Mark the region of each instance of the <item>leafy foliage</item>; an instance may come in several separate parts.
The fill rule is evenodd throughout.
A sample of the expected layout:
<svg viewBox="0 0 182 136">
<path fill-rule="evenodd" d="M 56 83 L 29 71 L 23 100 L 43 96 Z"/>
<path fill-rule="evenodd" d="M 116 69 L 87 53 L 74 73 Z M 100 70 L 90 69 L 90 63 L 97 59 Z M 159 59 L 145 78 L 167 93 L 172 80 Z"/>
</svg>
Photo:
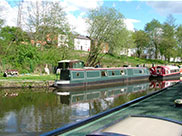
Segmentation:
<svg viewBox="0 0 182 136">
<path fill-rule="evenodd" d="M 176 29 L 175 22 L 174 23 L 175 19 L 170 15 L 169 15 L 166 21 L 163 25 L 163 27 L 162 31 L 163 29 L 161 44 L 160 43 L 161 47 L 160 48 L 161 54 L 165 56 L 165 59 L 169 60 L 167 61 L 169 62 L 171 57 L 175 58 L 177 54 L 176 55 L 177 46 L 177 42 L 175 33 Z"/>
<path fill-rule="evenodd" d="M 4 27 L 1 29 L 0 36 L 2 40 L 7 42 L 10 43 L 14 42 L 18 43 L 22 41 L 26 41 L 29 40 L 28 37 L 27 33 L 21 30 L 21 28 L 15 27 L 5 26 L 7 27 Z"/>
<path fill-rule="evenodd" d="M 178 27 L 176 32 L 177 44 L 178 48 L 177 49 L 177 53 L 180 58 L 182 58 L 182 52 L 181 54 L 182 50 L 182 25 L 181 25 L 179 26 Z"/>
<path fill-rule="evenodd" d="M 148 50 L 151 57 L 154 52 L 155 56 L 155 59 L 158 59 L 159 52 L 159 48 L 161 40 L 162 28 L 162 26 L 158 20 L 154 19 L 152 21 L 146 24 L 145 29 L 145 30 L 148 34 L 150 38 L 150 40 L 148 44 Z"/>
<path fill-rule="evenodd" d="M 141 55 L 146 48 L 149 42 L 149 38 L 148 34 L 141 30 L 140 31 L 136 31 L 133 35 L 133 38 L 136 45 L 137 51 L 137 55 L 140 59 Z"/>
<path fill-rule="evenodd" d="M 100 62 L 103 57 L 101 54 L 102 52 L 102 44 L 104 43 L 108 43 L 109 45 L 110 51 L 114 52 L 115 49 L 121 48 L 124 44 L 122 39 L 124 39 L 127 37 L 125 32 L 127 31 L 123 22 L 124 18 L 122 14 L 116 10 L 112 8 L 106 8 L 102 7 L 95 10 L 91 10 L 88 14 L 88 20 L 87 22 L 89 25 L 90 26 L 88 31 L 89 35 L 92 40 L 91 50 L 88 57 L 87 61 L 87 65 L 90 66 L 94 66 L 99 62 Z"/>
</svg>

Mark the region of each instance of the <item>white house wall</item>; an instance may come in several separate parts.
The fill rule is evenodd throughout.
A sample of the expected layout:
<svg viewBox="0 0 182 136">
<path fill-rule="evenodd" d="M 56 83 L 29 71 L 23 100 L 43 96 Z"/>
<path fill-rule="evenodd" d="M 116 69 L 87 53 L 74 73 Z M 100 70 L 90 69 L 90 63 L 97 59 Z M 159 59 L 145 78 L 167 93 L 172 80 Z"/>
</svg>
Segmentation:
<svg viewBox="0 0 182 136">
<path fill-rule="evenodd" d="M 128 49 L 124 48 L 121 52 L 120 50 L 120 55 L 124 55 L 131 56 L 136 54 L 136 48 Z"/>
<path fill-rule="evenodd" d="M 67 45 L 68 41 L 68 36 L 61 34 L 59 34 L 58 37 L 58 47 L 63 46 L 63 45 L 68 47 L 68 43 Z"/>
<path fill-rule="evenodd" d="M 86 39 L 79 39 L 75 38 L 74 41 L 74 49 L 77 50 L 90 51 L 91 41 Z"/>
</svg>

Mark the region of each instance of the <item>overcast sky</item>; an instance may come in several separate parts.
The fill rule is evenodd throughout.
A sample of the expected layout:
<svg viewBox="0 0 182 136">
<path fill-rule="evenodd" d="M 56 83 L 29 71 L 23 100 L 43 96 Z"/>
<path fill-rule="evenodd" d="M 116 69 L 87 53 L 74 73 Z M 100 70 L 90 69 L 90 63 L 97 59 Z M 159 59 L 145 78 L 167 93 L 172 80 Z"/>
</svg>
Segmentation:
<svg viewBox="0 0 182 136">
<path fill-rule="evenodd" d="M 68 18 L 70 24 L 75 27 L 75 30 L 79 33 L 85 35 L 87 35 L 86 31 L 87 27 L 85 21 L 85 16 L 88 10 L 90 9 L 94 9 L 101 6 L 112 7 L 116 8 L 119 11 L 123 14 L 125 18 L 125 22 L 129 30 L 140 29 L 144 29 L 146 23 L 149 23 L 152 19 L 156 19 L 160 21 L 162 24 L 166 19 L 166 18 L 170 13 L 176 19 L 176 23 L 177 25 L 182 24 L 182 2 L 181 0 L 175 1 L 159 1 L 155 0 L 151 1 L 144 0 L 146 1 L 132 0 L 113 0 L 115 1 L 109 0 L 59 0 L 60 2 L 67 14 L 67 18 Z M 16 4 L 18 0 L 0 0 L 0 17 L 6 21 L 6 25 L 12 26 L 16 26 L 17 22 L 17 17 L 18 9 L 16 6 Z M 35 0 L 30 0 L 33 1 L 37 1 Z"/>
</svg>

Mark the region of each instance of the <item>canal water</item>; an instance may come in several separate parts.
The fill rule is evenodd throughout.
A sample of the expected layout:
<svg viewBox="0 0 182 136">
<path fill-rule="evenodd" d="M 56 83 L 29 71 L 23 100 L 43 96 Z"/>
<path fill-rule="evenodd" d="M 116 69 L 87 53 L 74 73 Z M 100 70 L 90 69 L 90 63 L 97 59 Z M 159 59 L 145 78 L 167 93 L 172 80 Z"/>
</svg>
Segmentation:
<svg viewBox="0 0 182 136">
<path fill-rule="evenodd" d="M 96 114 L 115 107 L 139 97 L 143 96 L 160 89 L 169 86 L 177 81 L 161 81 L 159 82 L 153 81 L 151 82 L 145 82 L 141 83 L 124 85 L 120 86 L 116 86 L 104 88 L 93 89 L 77 90 L 62 91 L 58 90 L 50 90 L 43 88 L 21 89 L 0 89 L 0 135 L 5 136 L 15 135 L 19 136 L 26 136 L 39 135 L 52 130 L 63 126 L 69 123 L 76 122 L 94 115 Z"/>
</svg>

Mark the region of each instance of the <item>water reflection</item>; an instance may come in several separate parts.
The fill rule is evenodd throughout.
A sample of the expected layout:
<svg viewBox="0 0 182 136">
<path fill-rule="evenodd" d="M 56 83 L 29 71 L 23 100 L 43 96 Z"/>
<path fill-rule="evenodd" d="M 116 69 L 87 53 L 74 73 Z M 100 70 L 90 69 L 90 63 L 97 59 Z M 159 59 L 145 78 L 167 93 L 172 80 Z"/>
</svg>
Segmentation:
<svg viewBox="0 0 182 136">
<path fill-rule="evenodd" d="M 162 84 L 164 88 L 165 86 L 170 84 L 166 83 L 156 82 L 146 82 L 148 83 L 135 84 L 106 88 L 79 91 L 79 90 L 67 92 L 56 90 L 52 91 L 38 88 L 39 89 L 20 89 L 6 90 L 4 89 L 0 90 L 0 135 L 15 135 L 13 134 L 22 135 L 37 135 L 57 128 L 69 123 L 77 121 L 88 117 L 98 113 L 117 106 L 136 98 L 147 94 L 158 89 L 157 84 Z"/>
<path fill-rule="evenodd" d="M 86 110 L 87 112 L 86 116 L 87 115 L 88 117 L 88 110 L 89 112 L 89 116 L 93 115 L 100 112 L 119 105 L 138 97 L 146 94 L 151 91 L 149 88 L 150 84 L 150 83 L 146 82 L 148 83 L 136 84 L 114 87 L 106 88 L 89 90 L 79 91 L 76 90 L 76 91 L 73 90 L 69 92 L 59 92 L 59 90 L 55 90 L 54 93 L 58 95 L 58 101 L 63 104 L 69 105 L 71 106 L 73 110 L 78 111 L 75 113 L 84 113 Z M 145 90 L 149 89 L 148 91 Z"/>
</svg>

